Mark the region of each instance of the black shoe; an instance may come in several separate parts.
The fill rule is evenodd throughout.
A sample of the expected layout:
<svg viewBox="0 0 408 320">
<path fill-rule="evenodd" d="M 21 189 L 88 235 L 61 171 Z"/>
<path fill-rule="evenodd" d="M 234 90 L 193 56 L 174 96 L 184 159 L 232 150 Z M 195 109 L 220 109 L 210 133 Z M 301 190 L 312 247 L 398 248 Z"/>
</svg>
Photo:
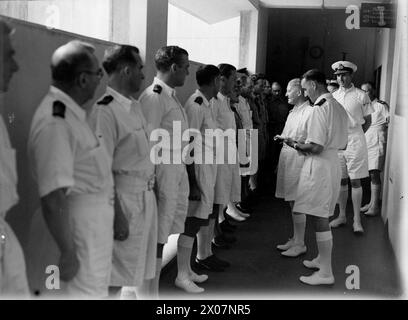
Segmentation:
<svg viewBox="0 0 408 320">
<path fill-rule="evenodd" d="M 201 260 L 197 258 L 196 259 L 195 261 L 198 268 L 204 269 L 209 271 L 222 272 L 224 271 L 224 268 L 219 264 L 214 261 L 214 259 L 210 258 L 214 256 L 212 256 L 210 256 L 205 259 Z"/>
<path fill-rule="evenodd" d="M 229 243 L 225 241 L 225 239 L 221 236 L 217 236 L 212 240 L 212 244 L 217 248 L 222 249 L 230 249 L 231 247 Z"/>
<path fill-rule="evenodd" d="M 227 233 L 232 233 L 236 231 L 237 227 L 228 222 L 228 220 L 224 220 L 223 222 L 219 224 L 220 228 L 221 228 L 222 232 Z"/>
<path fill-rule="evenodd" d="M 231 266 L 232 265 L 228 262 L 224 260 L 220 259 L 214 254 L 209 257 L 206 259 L 211 259 L 213 262 L 217 264 L 223 268 L 227 268 Z"/>
<path fill-rule="evenodd" d="M 237 238 L 231 234 L 225 233 L 223 233 L 219 235 L 220 238 L 221 236 L 223 240 L 228 244 L 232 244 L 236 242 L 237 240 Z"/>
<path fill-rule="evenodd" d="M 244 206 L 240 203 L 236 203 L 235 205 L 237 209 L 243 213 L 248 214 L 252 214 L 252 210 Z"/>
</svg>

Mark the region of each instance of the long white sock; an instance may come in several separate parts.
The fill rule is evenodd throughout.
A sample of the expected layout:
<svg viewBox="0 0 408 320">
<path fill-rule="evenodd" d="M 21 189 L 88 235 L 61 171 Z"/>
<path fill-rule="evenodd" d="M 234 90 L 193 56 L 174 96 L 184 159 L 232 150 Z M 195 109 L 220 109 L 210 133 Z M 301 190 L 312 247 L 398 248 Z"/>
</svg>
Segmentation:
<svg viewBox="0 0 408 320">
<path fill-rule="evenodd" d="M 360 217 L 360 211 L 362 199 L 362 187 L 358 187 L 360 188 L 352 188 L 352 199 L 354 215 L 354 221 L 357 222 L 361 222 Z"/>
<path fill-rule="evenodd" d="M 318 260 L 320 265 L 319 274 L 325 277 L 332 276 L 332 270 L 331 259 L 333 243 L 332 236 L 332 231 L 326 231 L 324 232 L 316 232 L 316 239 L 319 253 Z"/>
<path fill-rule="evenodd" d="M 304 245 L 304 239 L 306 223 L 306 215 L 304 214 L 296 214 L 292 213 L 293 226 L 294 234 L 294 242 L 299 245 Z"/>
<path fill-rule="evenodd" d="M 378 185 L 371 183 L 371 205 L 373 209 L 375 208 L 379 208 L 379 201 L 381 189 L 381 185 Z"/>
<path fill-rule="evenodd" d="M 339 218 L 346 218 L 346 211 L 348 196 L 348 185 L 341 185 L 340 190 L 338 201 L 339 205 Z"/>
<path fill-rule="evenodd" d="M 193 244 L 194 242 L 194 238 L 181 234 L 178 239 L 177 254 L 177 260 L 178 272 L 177 277 L 180 279 L 188 279 L 189 277 L 190 266 L 190 262 Z"/>
<path fill-rule="evenodd" d="M 159 284 L 161 271 L 162 265 L 162 258 L 157 258 L 156 263 L 156 269 L 155 278 L 151 280 L 149 280 L 150 284 L 150 296 L 152 299 L 157 300 L 159 299 Z"/>
</svg>

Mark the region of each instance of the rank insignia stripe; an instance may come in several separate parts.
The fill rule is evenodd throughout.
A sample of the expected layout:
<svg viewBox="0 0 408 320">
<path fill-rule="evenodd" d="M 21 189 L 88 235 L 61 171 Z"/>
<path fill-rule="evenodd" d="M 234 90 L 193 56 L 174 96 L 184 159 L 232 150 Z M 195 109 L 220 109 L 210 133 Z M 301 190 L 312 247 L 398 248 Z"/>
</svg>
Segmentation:
<svg viewBox="0 0 408 320">
<path fill-rule="evenodd" d="M 153 92 L 160 94 L 162 90 L 162 87 L 161 86 L 156 84 L 153 89 Z"/>
<path fill-rule="evenodd" d="M 55 117 L 65 118 L 65 114 L 66 108 L 65 104 L 60 101 L 56 100 L 58 101 L 54 101 L 53 106 L 53 111 L 52 115 Z"/>
<path fill-rule="evenodd" d="M 113 101 L 114 100 L 113 96 L 109 95 L 107 96 L 106 96 L 101 100 L 97 102 L 97 105 L 107 105 Z"/>
<path fill-rule="evenodd" d="M 193 101 L 196 103 L 200 105 L 203 103 L 203 98 L 199 96 Z"/>
</svg>

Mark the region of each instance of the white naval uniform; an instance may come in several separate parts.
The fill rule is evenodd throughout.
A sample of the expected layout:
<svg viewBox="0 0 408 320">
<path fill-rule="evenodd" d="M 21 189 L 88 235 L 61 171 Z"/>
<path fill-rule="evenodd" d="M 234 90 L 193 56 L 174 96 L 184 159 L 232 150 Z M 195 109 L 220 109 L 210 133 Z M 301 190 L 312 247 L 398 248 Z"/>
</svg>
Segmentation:
<svg viewBox="0 0 408 320">
<path fill-rule="evenodd" d="M 250 156 L 250 166 L 240 166 L 240 176 L 244 176 L 252 174 L 257 171 L 257 164 L 254 163 L 257 159 L 254 154 L 256 151 L 252 150 L 251 137 L 251 132 L 253 128 L 252 116 L 252 112 L 248 103 L 246 99 L 242 96 L 238 96 L 239 101 L 236 105 L 237 111 L 240 116 L 242 120 L 243 129 L 245 129 L 246 133 L 246 156 Z"/>
<path fill-rule="evenodd" d="M 69 226 L 79 263 L 79 270 L 73 279 L 61 286 L 65 293 L 72 297 L 88 297 L 98 298 L 107 296 L 112 264 L 113 234 L 113 181 L 111 171 L 111 159 L 103 146 L 103 142 L 98 140 L 86 121 L 86 112 L 80 107 L 66 94 L 52 85 L 49 91 L 40 104 L 34 115 L 31 126 L 28 146 L 32 169 L 38 184 L 39 196 L 43 197 L 56 190 L 66 187 L 66 202 L 64 210 L 69 216 Z M 38 257 L 45 266 L 51 261 L 54 265 L 58 265 L 59 251 L 55 251 L 56 244 L 47 228 L 41 228 L 31 241 L 35 241 L 42 249 L 43 253 Z M 55 101 L 65 104 L 65 113 L 63 117 L 53 115 Z M 39 220 L 38 216 L 33 222 Z M 54 254 L 53 258 L 48 256 Z"/>
<path fill-rule="evenodd" d="M 342 106 L 334 99 L 329 92 L 320 96 L 316 101 L 307 123 L 307 137 L 305 143 L 315 143 L 324 147 L 323 151 L 319 154 L 311 155 L 306 156 L 300 175 L 293 212 L 303 213 L 319 217 L 327 218 L 333 215 L 340 188 L 341 174 L 341 170 L 338 155 L 338 150 L 344 148 L 347 143 L 347 129 L 348 123 L 347 114 Z"/>
<path fill-rule="evenodd" d="M 16 188 L 17 184 L 16 157 L 15 149 L 12 148 L 6 126 L 0 114 L 0 298 L 17 298 L 28 297 L 29 293 L 26 271 L 26 266 L 23 252 L 19 242 L 13 231 L 5 219 L 7 211 L 17 203 L 19 199 Z"/>
<path fill-rule="evenodd" d="M 366 140 L 361 126 L 365 123 L 364 117 L 372 113 L 373 111 L 369 97 L 365 92 L 357 88 L 352 85 L 348 90 L 341 87 L 333 93 L 333 97 L 343 106 L 347 113 L 349 118 L 348 135 L 348 142 L 346 150 L 339 152 L 339 156 L 342 170 L 342 179 L 349 177 L 352 179 L 359 179 L 368 177 L 368 157 Z"/>
<path fill-rule="evenodd" d="M 239 170 L 238 152 L 236 152 L 236 129 L 235 117 L 230 105 L 230 99 L 219 92 L 218 91 L 217 98 L 211 100 L 212 105 L 213 117 L 216 122 L 217 128 L 224 130 L 233 129 L 233 134 L 224 139 L 224 155 L 220 155 L 224 158 L 224 164 L 218 164 L 217 171 L 217 175 L 215 189 L 214 203 L 217 204 L 225 205 L 229 202 L 237 202 L 241 200 L 241 180 Z M 236 153 L 235 158 L 230 160 L 231 164 L 228 163 L 228 153 L 234 153 L 234 150 Z M 218 156 L 218 150 L 217 151 L 217 158 Z"/>
<path fill-rule="evenodd" d="M 206 98 L 201 92 L 197 89 L 193 95 L 188 99 L 185 105 L 185 109 L 188 119 L 189 127 L 200 131 L 202 137 L 201 141 L 194 139 L 194 158 L 203 160 L 194 165 L 196 179 L 198 187 L 200 191 L 200 201 L 189 201 L 188 216 L 203 219 L 207 219 L 212 211 L 214 199 L 215 186 L 217 171 L 217 166 L 215 162 L 215 152 L 214 147 L 208 139 L 211 137 L 206 130 L 216 130 L 216 125 L 213 116 L 210 102 Z M 206 158 L 211 159 L 213 163 L 206 163 Z"/>
<path fill-rule="evenodd" d="M 370 126 L 365 134 L 367 144 L 368 152 L 368 170 L 383 170 L 384 163 L 385 159 L 385 155 L 387 139 L 387 127 L 389 120 L 389 108 L 385 102 L 379 101 L 376 97 L 371 103 L 374 110 L 372 114 L 372 121 Z"/>
<path fill-rule="evenodd" d="M 160 164 L 156 165 L 156 185 L 158 205 L 158 243 L 165 244 L 169 235 L 183 233 L 185 220 L 187 215 L 189 188 L 188 178 L 186 168 L 184 162 L 178 163 L 174 161 L 173 155 L 181 154 L 184 145 L 188 145 L 188 141 L 180 143 L 171 139 L 171 145 L 163 147 L 163 152 L 169 152 L 171 157 L 171 164 Z M 182 133 L 188 129 L 187 117 L 184 110 L 177 97 L 175 90 L 156 77 L 155 77 L 152 85 L 145 89 L 139 99 L 142 109 L 143 114 L 148 124 L 153 130 L 158 128 L 166 130 L 172 138 L 173 134 L 173 122 L 180 126 Z"/>
<path fill-rule="evenodd" d="M 298 183 L 300 174 L 305 158 L 305 156 L 298 152 L 293 148 L 285 144 L 283 144 L 279 159 L 277 175 L 276 190 L 275 196 L 278 198 L 282 198 L 286 201 L 294 201 L 296 197 Z M 302 104 L 302 105 L 295 107 L 290 111 L 283 130 L 281 136 L 285 138 L 290 138 L 297 142 L 304 143 L 307 136 L 307 122 L 312 110 L 311 104 L 307 101 Z"/>
<path fill-rule="evenodd" d="M 121 208 L 129 223 L 129 237 L 124 241 L 114 241 L 112 274 L 110 282 L 111 286 L 140 286 L 145 279 L 152 279 L 155 275 L 157 240 L 157 207 L 154 192 L 148 188 L 149 182 L 154 179 L 154 165 L 150 160 L 150 152 L 149 133 L 138 101 L 128 99 L 113 89 L 108 87 L 104 97 L 111 97 L 111 102 L 104 104 L 96 104 L 89 118 L 90 125 L 97 135 L 102 135 L 108 154 L 113 158 L 112 169 L 114 176 L 115 189 Z"/>
</svg>

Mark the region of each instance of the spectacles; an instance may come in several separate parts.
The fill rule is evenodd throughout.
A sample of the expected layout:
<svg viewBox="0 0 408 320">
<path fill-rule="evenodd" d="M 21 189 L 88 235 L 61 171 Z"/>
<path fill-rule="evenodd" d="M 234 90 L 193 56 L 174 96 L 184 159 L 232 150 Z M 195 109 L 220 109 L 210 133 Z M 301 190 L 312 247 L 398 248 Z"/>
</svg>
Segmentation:
<svg viewBox="0 0 408 320">
<path fill-rule="evenodd" d="M 100 67 L 96 72 L 87 70 L 79 71 L 78 74 L 83 73 L 85 73 L 97 76 L 100 80 L 104 75 L 104 72 L 103 71 Z"/>
</svg>

